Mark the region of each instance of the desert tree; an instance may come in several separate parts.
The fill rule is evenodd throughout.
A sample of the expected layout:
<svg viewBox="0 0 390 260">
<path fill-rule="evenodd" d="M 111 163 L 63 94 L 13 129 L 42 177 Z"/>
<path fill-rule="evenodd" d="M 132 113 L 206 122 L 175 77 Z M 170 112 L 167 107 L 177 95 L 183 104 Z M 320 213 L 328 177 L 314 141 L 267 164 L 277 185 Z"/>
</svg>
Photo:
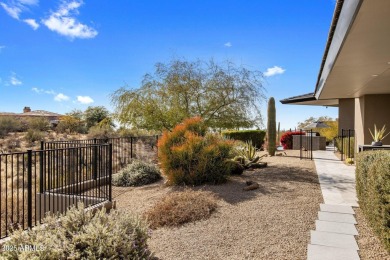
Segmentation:
<svg viewBox="0 0 390 260">
<path fill-rule="evenodd" d="M 110 114 L 108 110 L 103 106 L 89 106 L 84 112 L 84 118 L 88 129 L 93 126 L 94 126 L 98 124 L 105 119 L 110 117 Z"/>
<path fill-rule="evenodd" d="M 121 124 L 143 129 L 160 131 L 165 129 L 170 130 L 177 124 L 189 117 L 200 116 L 209 127 L 216 129 L 262 127 L 260 108 L 264 99 L 263 74 L 259 71 L 253 71 L 228 61 L 219 64 L 211 60 L 207 62 L 198 60 L 192 62 L 180 59 L 174 59 L 167 63 L 157 63 L 153 74 L 144 75 L 141 86 L 135 89 L 123 87 L 111 94 L 111 101 L 115 108 L 115 117 Z"/>
</svg>

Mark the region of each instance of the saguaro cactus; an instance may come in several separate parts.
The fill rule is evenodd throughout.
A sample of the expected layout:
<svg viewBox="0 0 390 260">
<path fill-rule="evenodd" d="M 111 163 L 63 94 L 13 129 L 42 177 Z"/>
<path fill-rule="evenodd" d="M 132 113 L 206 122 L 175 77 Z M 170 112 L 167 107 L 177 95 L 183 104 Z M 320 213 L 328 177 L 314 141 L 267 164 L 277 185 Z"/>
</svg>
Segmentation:
<svg viewBox="0 0 390 260">
<path fill-rule="evenodd" d="M 278 127 L 277 132 L 278 130 L 277 134 L 277 138 L 276 143 L 279 147 L 280 143 L 280 137 L 281 139 L 280 134 L 280 122 L 278 122 Z"/>
<path fill-rule="evenodd" d="M 273 156 L 275 155 L 276 147 L 276 114 L 275 101 L 273 97 L 272 96 L 269 100 L 268 105 L 268 115 L 267 126 L 268 146 L 268 151 L 269 155 Z"/>
</svg>

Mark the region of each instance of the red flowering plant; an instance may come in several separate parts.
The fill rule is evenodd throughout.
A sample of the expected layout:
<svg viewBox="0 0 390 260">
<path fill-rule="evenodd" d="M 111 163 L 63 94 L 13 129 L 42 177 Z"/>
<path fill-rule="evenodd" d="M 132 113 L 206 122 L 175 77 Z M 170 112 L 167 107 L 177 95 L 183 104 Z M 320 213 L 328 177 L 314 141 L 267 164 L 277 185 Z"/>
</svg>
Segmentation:
<svg viewBox="0 0 390 260">
<path fill-rule="evenodd" d="M 305 133 L 306 132 L 296 131 L 291 131 L 284 133 L 281 137 L 280 143 L 281 143 L 284 149 L 292 149 L 293 134 L 294 135 L 304 135 Z"/>
</svg>

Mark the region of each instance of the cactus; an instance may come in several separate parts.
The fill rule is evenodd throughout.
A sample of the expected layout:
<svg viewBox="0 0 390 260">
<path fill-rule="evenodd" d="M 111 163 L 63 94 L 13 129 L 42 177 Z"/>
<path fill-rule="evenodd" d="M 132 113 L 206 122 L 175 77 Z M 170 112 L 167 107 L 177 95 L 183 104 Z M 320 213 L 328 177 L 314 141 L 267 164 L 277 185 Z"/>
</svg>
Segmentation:
<svg viewBox="0 0 390 260">
<path fill-rule="evenodd" d="M 252 141 L 247 141 L 245 144 L 245 145 L 241 151 L 240 152 L 241 156 L 243 156 L 249 160 L 250 161 L 251 161 L 255 158 L 256 152 L 256 148 L 253 146 Z"/>
<path fill-rule="evenodd" d="M 269 100 L 268 105 L 268 117 L 267 126 L 268 146 L 268 151 L 269 155 L 273 156 L 275 155 L 276 147 L 276 116 L 275 101 L 273 97 L 272 96 Z"/>
<path fill-rule="evenodd" d="M 277 132 L 278 130 L 277 139 L 277 145 L 280 145 L 280 122 L 278 122 L 278 128 Z"/>
</svg>

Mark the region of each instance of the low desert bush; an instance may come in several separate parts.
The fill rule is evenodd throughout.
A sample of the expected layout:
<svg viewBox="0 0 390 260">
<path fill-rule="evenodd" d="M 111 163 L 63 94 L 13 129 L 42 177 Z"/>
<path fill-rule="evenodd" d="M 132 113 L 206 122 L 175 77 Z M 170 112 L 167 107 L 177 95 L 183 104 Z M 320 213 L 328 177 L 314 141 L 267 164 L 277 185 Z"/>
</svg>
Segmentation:
<svg viewBox="0 0 390 260">
<path fill-rule="evenodd" d="M 172 132 L 165 131 L 159 140 L 158 145 L 159 159 L 163 171 L 167 178 L 169 184 L 174 184 L 199 185 L 205 183 L 217 184 L 226 181 L 230 171 L 229 167 L 226 163 L 226 159 L 231 158 L 231 154 L 233 149 L 233 141 L 227 140 L 223 140 L 221 136 L 214 134 L 207 133 L 207 128 L 201 118 L 197 117 L 186 119 L 183 123 L 176 126 Z"/>
<path fill-rule="evenodd" d="M 294 131 L 290 131 L 292 132 L 287 132 L 282 135 L 281 138 L 280 142 L 282 145 L 284 149 L 292 149 L 293 147 L 293 135 L 304 135 L 305 133 L 306 132 Z"/>
<path fill-rule="evenodd" d="M 230 174 L 233 175 L 242 175 L 245 169 L 245 167 L 240 162 L 233 160 L 227 160 L 226 162 L 230 170 Z"/>
<path fill-rule="evenodd" d="M 112 128 L 108 126 L 104 126 L 102 127 L 98 125 L 97 125 L 89 128 L 88 134 L 88 138 L 106 139 L 110 138 L 115 137 L 115 133 L 113 129 Z"/>
<path fill-rule="evenodd" d="M 37 247 L 37 250 L 13 250 L 3 251 L 0 256 L 6 259 L 153 259 L 151 254 L 147 246 L 148 232 L 148 228 L 144 221 L 132 216 L 128 213 L 124 214 L 114 210 L 107 214 L 104 209 L 98 211 L 93 214 L 92 211 L 85 211 L 83 206 L 79 203 L 78 208 L 73 207 L 64 215 L 58 221 L 56 217 L 46 217 L 44 221 L 46 224 L 27 231 L 17 230 L 11 235 L 10 240 L 3 244 L 3 248 L 9 247 L 14 248 Z"/>
<path fill-rule="evenodd" d="M 21 122 L 21 121 L 9 116 L 3 116 L 5 117 L 0 117 L 0 138 L 1 138 L 5 137 L 8 133 L 13 132 L 18 132 L 23 130 L 23 126 Z"/>
<path fill-rule="evenodd" d="M 0 144 L 0 149 L 4 151 L 9 152 L 9 153 L 18 151 L 19 148 L 21 148 L 21 141 L 17 136 L 13 135 L 6 138 L 3 143 Z"/>
<path fill-rule="evenodd" d="M 33 130 L 40 131 L 46 131 L 50 129 L 50 123 L 47 118 L 41 117 L 37 117 L 35 118 L 29 118 L 28 121 L 28 128 Z"/>
<path fill-rule="evenodd" d="M 156 228 L 164 226 L 178 226 L 186 223 L 209 218 L 212 213 L 214 212 L 217 207 L 217 202 L 215 197 L 211 192 L 186 190 L 182 192 L 174 192 L 167 195 L 154 205 L 155 206 L 145 213 L 145 216 L 149 223 L 151 228 Z"/>
<path fill-rule="evenodd" d="M 264 139 L 266 134 L 266 132 L 261 130 L 241 130 L 239 131 L 226 131 L 222 132 L 222 136 L 226 138 L 228 138 L 241 141 L 245 143 L 246 142 L 250 142 L 258 149 L 260 149 L 264 143 Z"/>
<path fill-rule="evenodd" d="M 390 252 L 390 151 L 365 151 L 357 154 L 356 165 L 356 189 L 360 207 L 371 226 L 382 241 L 389 252 Z"/>
<path fill-rule="evenodd" d="M 25 141 L 31 144 L 35 143 L 36 141 L 40 141 L 44 139 L 45 135 L 46 134 L 42 132 L 37 130 L 29 129 L 25 135 L 24 137 Z"/>
<path fill-rule="evenodd" d="M 155 165 L 136 160 L 133 160 L 131 164 L 130 164 L 119 172 L 119 173 L 114 175 L 112 181 L 114 186 L 140 186 L 150 184 L 155 182 L 161 179 L 160 171 L 158 169 Z"/>
<path fill-rule="evenodd" d="M 87 129 L 85 124 L 82 120 L 72 116 L 68 115 L 60 117 L 60 121 L 56 128 L 56 131 L 60 133 L 79 133 L 83 134 L 87 133 Z"/>
</svg>

